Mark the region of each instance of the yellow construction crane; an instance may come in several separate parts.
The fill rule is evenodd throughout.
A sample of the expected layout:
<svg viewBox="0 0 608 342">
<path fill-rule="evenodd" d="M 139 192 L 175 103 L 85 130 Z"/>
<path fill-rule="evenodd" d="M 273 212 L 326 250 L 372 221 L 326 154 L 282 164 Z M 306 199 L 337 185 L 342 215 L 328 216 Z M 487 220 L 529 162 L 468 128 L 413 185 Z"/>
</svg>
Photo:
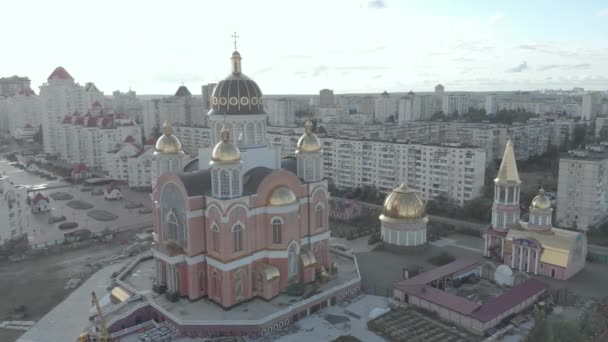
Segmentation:
<svg viewBox="0 0 608 342">
<path fill-rule="evenodd" d="M 99 317 L 100 325 L 100 334 L 99 338 L 92 336 L 87 332 L 83 333 L 78 337 L 77 342 L 111 342 L 110 334 L 107 328 L 104 316 L 99 303 L 96 296 L 95 292 L 92 292 L 92 303 L 95 307 Z"/>
</svg>

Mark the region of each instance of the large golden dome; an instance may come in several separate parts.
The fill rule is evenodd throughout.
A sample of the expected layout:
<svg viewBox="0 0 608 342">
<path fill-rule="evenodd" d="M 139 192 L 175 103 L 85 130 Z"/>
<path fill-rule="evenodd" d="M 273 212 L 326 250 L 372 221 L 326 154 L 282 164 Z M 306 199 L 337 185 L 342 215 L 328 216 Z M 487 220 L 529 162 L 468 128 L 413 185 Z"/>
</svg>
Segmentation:
<svg viewBox="0 0 608 342">
<path fill-rule="evenodd" d="M 544 189 L 541 188 L 538 195 L 533 198 L 531 207 L 534 209 L 546 209 L 551 208 L 551 204 L 550 200 L 546 197 Z"/>
<path fill-rule="evenodd" d="M 165 122 L 163 129 L 163 134 L 157 141 L 155 147 L 155 154 L 178 154 L 182 153 L 182 147 L 181 143 L 177 137 L 173 134 L 173 130 L 171 125 L 169 122 Z"/>
<path fill-rule="evenodd" d="M 273 191 L 269 198 L 268 204 L 272 206 L 281 206 L 288 205 L 294 203 L 297 199 L 295 195 L 292 190 L 285 186 L 280 186 L 273 190 Z"/>
<path fill-rule="evenodd" d="M 322 149 L 321 143 L 317 136 L 312 132 L 312 124 L 309 120 L 305 124 L 305 133 L 300 138 L 297 143 L 297 152 L 300 153 L 318 152 Z"/>
<path fill-rule="evenodd" d="M 240 152 L 238 148 L 233 144 L 229 140 L 229 130 L 225 127 L 221 130 L 222 140 L 213 148 L 211 159 L 215 162 L 236 162 L 240 160 Z"/>
<path fill-rule="evenodd" d="M 424 202 L 420 197 L 417 192 L 411 189 L 404 183 L 401 186 L 393 190 L 385 199 L 380 218 L 382 220 L 419 219 L 425 217 L 425 206 Z"/>
</svg>

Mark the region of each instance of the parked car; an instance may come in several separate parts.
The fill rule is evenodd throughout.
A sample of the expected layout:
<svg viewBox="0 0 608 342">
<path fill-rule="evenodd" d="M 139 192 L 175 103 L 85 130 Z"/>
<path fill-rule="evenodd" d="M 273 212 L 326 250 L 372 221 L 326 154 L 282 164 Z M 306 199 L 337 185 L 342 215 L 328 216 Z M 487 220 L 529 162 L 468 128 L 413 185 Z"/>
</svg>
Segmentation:
<svg viewBox="0 0 608 342">
<path fill-rule="evenodd" d="M 48 219 L 48 223 L 51 224 L 64 221 L 66 220 L 66 217 L 62 215 L 63 216 L 53 216 Z"/>
</svg>

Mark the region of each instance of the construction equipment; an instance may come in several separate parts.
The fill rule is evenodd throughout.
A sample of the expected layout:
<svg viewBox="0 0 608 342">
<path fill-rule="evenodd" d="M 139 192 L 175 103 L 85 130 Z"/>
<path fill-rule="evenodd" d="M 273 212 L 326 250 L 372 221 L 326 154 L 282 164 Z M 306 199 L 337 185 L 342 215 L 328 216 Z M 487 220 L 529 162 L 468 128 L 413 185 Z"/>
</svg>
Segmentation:
<svg viewBox="0 0 608 342">
<path fill-rule="evenodd" d="M 95 307 L 99 317 L 100 330 L 100 334 L 101 335 L 97 336 L 89 332 L 85 332 L 79 335 L 76 342 L 111 342 L 111 336 L 107 328 L 105 319 L 98 300 L 97 299 L 95 292 L 92 292 L 92 303 Z"/>
</svg>

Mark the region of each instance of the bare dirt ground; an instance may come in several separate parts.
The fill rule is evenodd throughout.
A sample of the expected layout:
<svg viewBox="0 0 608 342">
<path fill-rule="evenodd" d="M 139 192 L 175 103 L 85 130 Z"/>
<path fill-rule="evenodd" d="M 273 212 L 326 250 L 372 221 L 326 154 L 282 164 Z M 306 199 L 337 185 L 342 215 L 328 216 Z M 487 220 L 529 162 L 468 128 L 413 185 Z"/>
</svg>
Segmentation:
<svg viewBox="0 0 608 342">
<path fill-rule="evenodd" d="M 65 288 L 67 281 L 73 278 L 79 278 L 84 282 L 96 269 L 87 264 L 93 264 L 107 257 L 119 254 L 127 246 L 125 242 L 131 239 L 136 232 L 130 231 L 121 234 L 110 242 L 95 242 L 87 246 L 71 248 L 45 255 L 41 255 L 14 262 L 4 261 L 0 262 L 0 321 L 11 320 L 9 314 L 16 306 L 25 305 L 28 315 L 22 319 L 36 321 L 41 318 L 55 306 L 66 298 L 74 290 Z M 0 341 L 7 342 L 16 340 L 24 332 L 15 330 L 0 329 Z"/>
</svg>

